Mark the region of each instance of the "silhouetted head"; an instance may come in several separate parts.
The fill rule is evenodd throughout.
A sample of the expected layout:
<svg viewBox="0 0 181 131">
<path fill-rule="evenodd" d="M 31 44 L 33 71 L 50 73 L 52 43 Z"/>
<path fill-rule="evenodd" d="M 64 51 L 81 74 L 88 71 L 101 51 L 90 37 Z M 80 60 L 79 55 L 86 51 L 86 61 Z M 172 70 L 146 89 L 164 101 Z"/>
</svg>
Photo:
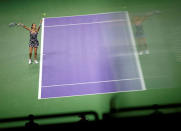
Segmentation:
<svg viewBox="0 0 181 131">
<path fill-rule="evenodd" d="M 86 119 L 85 115 L 79 115 L 80 120 L 86 120 Z"/>
<path fill-rule="evenodd" d="M 30 121 L 33 121 L 34 120 L 34 116 L 30 114 L 28 117 Z"/>
</svg>

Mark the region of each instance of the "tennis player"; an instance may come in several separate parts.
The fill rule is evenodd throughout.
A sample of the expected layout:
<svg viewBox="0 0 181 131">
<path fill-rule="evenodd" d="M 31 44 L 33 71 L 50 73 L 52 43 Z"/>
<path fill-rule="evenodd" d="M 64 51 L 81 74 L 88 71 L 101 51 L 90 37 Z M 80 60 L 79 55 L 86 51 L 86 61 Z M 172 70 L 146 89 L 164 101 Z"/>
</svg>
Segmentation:
<svg viewBox="0 0 181 131">
<path fill-rule="evenodd" d="M 144 34 L 143 23 L 148 17 L 149 16 L 142 16 L 144 17 L 139 16 L 135 16 L 133 19 L 133 23 L 135 27 L 135 37 L 137 41 L 138 45 L 139 55 L 145 54 L 149 54 L 149 52 L 145 36 Z"/>
<path fill-rule="evenodd" d="M 138 45 L 139 55 L 148 54 L 150 53 L 148 48 L 147 43 L 144 32 L 143 26 L 143 22 L 151 16 L 156 15 L 162 13 L 158 10 L 157 10 L 150 12 L 146 13 L 146 15 L 140 16 L 137 15 L 133 17 L 133 20 L 132 20 L 135 27 L 135 35 Z"/>
<path fill-rule="evenodd" d="M 42 23 L 42 21 L 41 19 L 38 29 L 36 25 L 36 24 L 33 23 L 31 26 L 31 28 L 28 27 L 21 23 L 19 23 L 20 27 L 21 25 L 22 27 L 30 32 L 30 36 L 29 47 L 29 64 L 32 64 L 32 52 L 34 48 L 34 63 L 37 64 L 38 64 L 37 55 L 37 51 L 39 44 L 39 42 L 37 38 L 38 34 L 39 31 Z"/>
</svg>

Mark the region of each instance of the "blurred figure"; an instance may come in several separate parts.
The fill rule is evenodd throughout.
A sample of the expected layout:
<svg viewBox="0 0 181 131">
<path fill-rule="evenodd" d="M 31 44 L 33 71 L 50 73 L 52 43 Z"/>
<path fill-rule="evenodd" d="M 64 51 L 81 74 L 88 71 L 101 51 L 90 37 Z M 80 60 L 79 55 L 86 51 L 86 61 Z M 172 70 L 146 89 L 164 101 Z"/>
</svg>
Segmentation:
<svg viewBox="0 0 181 131">
<path fill-rule="evenodd" d="M 117 98 L 118 100 L 117 95 L 113 95 L 110 100 L 110 113 L 115 112 L 117 110 L 116 107 L 116 100 Z"/>
<path fill-rule="evenodd" d="M 135 27 L 135 36 L 138 46 L 138 51 L 139 55 L 148 54 L 151 52 L 149 51 L 147 43 L 144 32 L 143 23 L 145 20 L 151 16 L 153 16 L 155 14 L 160 14 L 160 11 L 156 11 L 158 10 L 154 11 L 153 11 L 146 14 L 147 15 L 139 16 L 137 15 L 133 17 L 132 22 Z"/>
</svg>

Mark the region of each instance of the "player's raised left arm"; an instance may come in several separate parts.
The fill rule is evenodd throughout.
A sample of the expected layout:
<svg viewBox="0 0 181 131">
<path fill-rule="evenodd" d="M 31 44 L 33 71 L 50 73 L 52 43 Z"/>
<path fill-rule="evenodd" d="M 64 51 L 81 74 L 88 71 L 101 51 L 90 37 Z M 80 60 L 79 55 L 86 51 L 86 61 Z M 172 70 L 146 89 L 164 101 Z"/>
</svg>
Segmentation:
<svg viewBox="0 0 181 131">
<path fill-rule="evenodd" d="M 40 20 L 40 22 L 39 26 L 37 30 L 39 32 L 42 22 L 42 20 Z"/>
<path fill-rule="evenodd" d="M 154 15 L 160 14 L 160 11 L 159 10 L 155 10 L 155 11 L 148 12 L 144 17 L 143 15 L 143 21 L 150 17 Z"/>
</svg>

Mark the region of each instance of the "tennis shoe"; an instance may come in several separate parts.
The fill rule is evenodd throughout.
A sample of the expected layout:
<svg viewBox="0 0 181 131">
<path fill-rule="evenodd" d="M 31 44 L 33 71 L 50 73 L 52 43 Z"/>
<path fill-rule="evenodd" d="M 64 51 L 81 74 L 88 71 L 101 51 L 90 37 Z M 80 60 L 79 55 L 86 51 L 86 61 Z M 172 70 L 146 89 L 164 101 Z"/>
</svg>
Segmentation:
<svg viewBox="0 0 181 131">
<path fill-rule="evenodd" d="M 29 64 L 32 64 L 32 60 L 30 58 L 29 60 Z"/>
<path fill-rule="evenodd" d="M 145 54 L 150 54 L 149 50 L 145 50 Z"/>
<path fill-rule="evenodd" d="M 36 60 L 33 61 L 35 62 L 33 63 L 38 64 L 38 61 Z"/>
<path fill-rule="evenodd" d="M 143 55 L 143 51 L 141 51 L 137 54 L 142 55 Z"/>
</svg>

